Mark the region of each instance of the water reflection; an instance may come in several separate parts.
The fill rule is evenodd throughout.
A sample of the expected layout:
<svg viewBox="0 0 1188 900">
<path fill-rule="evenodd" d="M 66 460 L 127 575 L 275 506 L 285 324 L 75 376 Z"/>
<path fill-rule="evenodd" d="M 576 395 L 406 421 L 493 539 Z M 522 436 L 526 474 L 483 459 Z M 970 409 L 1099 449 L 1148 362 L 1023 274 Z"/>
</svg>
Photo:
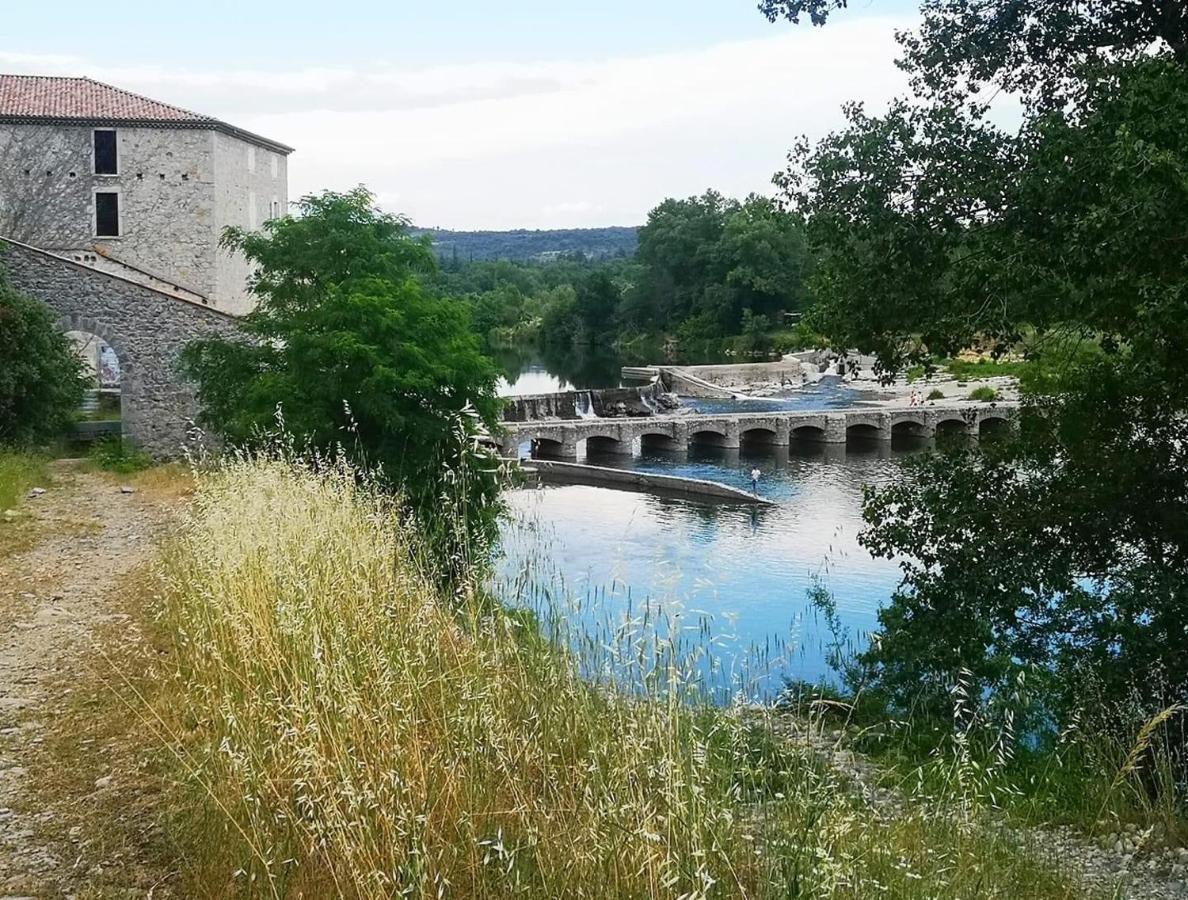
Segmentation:
<svg viewBox="0 0 1188 900">
<path fill-rule="evenodd" d="M 832 639 L 806 593 L 818 580 L 833 593 L 842 622 L 854 642 L 863 643 L 876 623 L 876 611 L 888 598 L 900 579 L 896 561 L 872 558 L 858 543 L 864 485 L 883 485 L 900 476 L 903 455 L 919 450 L 921 443 L 902 440 L 838 445 L 794 443 L 793 447 L 733 450 L 694 447 L 683 453 L 634 448 L 639 455 L 589 458 L 593 462 L 714 480 L 749 489 L 749 469 L 761 469 L 760 491 L 776 505 L 762 508 L 711 505 L 583 486 L 530 489 L 513 492 L 509 498 L 514 515 L 504 531 L 504 581 L 544 562 L 549 592 L 563 592 L 584 627 L 598 627 L 648 603 L 681 615 L 675 626 L 702 634 L 707 624 L 718 644 L 715 650 L 723 667 L 720 677 L 753 677 L 756 688 L 770 690 L 785 675 L 813 680 L 830 677 L 825 654 Z M 756 673 L 755 655 L 772 664 L 771 673 Z"/>
</svg>

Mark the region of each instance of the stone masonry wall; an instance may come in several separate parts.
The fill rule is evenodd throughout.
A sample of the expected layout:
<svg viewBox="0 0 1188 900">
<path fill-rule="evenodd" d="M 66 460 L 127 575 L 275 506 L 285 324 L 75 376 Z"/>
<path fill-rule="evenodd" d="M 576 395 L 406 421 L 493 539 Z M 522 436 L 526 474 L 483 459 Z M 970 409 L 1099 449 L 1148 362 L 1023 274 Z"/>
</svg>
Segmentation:
<svg viewBox="0 0 1188 900">
<path fill-rule="evenodd" d="M 88 332 L 106 341 L 117 354 L 122 372 L 122 413 L 124 434 L 153 455 L 163 458 L 177 456 L 189 437 L 197 409 L 193 387 L 177 371 L 178 356 L 186 344 L 194 339 L 215 336 L 233 338 L 241 334 L 235 318 L 175 296 L 80 265 L 47 252 L 0 239 L 0 262 L 11 285 L 46 304 L 57 314 L 61 329 Z"/>
<path fill-rule="evenodd" d="M 214 133 L 215 215 L 220 231 L 228 224 L 255 231 L 275 214 L 286 215 L 288 206 L 287 183 L 287 159 L 284 155 L 225 134 Z M 247 260 L 241 256 L 221 249 L 217 251 L 214 295 L 220 309 L 236 314 L 249 312 L 255 303 L 246 290 L 246 281 L 252 271 Z"/>
<path fill-rule="evenodd" d="M 38 214 L 31 227 L 16 228 L 0 220 L 0 233 L 28 244 L 57 251 L 91 248 L 205 296 L 213 296 L 216 284 L 216 243 L 218 237 L 214 197 L 213 130 L 116 127 L 118 175 L 93 175 L 93 130 L 90 126 L 0 125 L 0 160 L 8 174 L 0 177 L 6 206 L 37 208 Z M 122 232 L 119 237 L 95 238 L 95 191 L 118 191 Z"/>
</svg>

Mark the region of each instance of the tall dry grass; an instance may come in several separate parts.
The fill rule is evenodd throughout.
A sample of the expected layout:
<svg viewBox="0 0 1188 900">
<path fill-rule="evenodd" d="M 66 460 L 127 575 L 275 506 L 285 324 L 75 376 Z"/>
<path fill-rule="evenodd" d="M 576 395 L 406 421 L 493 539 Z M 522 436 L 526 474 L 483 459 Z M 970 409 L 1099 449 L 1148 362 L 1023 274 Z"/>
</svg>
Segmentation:
<svg viewBox="0 0 1188 900">
<path fill-rule="evenodd" d="M 596 684 L 581 677 L 582 661 L 523 617 L 493 606 L 475 591 L 444 599 L 420 562 L 422 547 L 391 501 L 346 467 L 311 468 L 286 459 L 240 459 L 200 476 L 188 521 L 162 563 L 162 626 L 174 640 L 155 706 L 154 728 L 176 758 L 173 831 L 184 853 L 188 896 L 504 897 L 1072 897 L 1065 882 L 1017 850 L 1009 835 L 978 827 L 964 811 L 957 822 L 942 803 L 882 815 L 865 804 L 809 745 L 778 736 L 765 712 L 709 708 L 683 690 L 677 654 L 653 653 L 656 664 L 636 685 Z"/>
</svg>

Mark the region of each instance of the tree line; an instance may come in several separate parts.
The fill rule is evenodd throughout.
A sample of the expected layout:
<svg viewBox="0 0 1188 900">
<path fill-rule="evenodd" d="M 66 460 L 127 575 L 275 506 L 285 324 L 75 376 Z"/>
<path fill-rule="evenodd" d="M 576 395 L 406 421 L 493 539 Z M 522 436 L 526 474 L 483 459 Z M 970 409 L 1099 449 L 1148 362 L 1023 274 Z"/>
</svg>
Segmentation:
<svg viewBox="0 0 1188 900">
<path fill-rule="evenodd" d="M 722 347 L 733 336 L 749 339 L 748 348 L 762 343 L 784 324 L 785 314 L 800 312 L 808 306 L 806 279 L 811 270 L 801 217 L 783 209 L 771 199 L 754 195 L 738 201 L 712 191 L 685 199 L 667 199 L 654 208 L 638 232 L 638 248 L 633 257 L 594 261 L 576 253 L 543 264 L 503 260 L 443 265 L 438 281 L 445 293 L 462 297 L 470 308 L 476 331 L 496 347 L 529 342 L 571 348 L 610 346 L 645 351 L 672 341 L 689 354 Z"/>
</svg>

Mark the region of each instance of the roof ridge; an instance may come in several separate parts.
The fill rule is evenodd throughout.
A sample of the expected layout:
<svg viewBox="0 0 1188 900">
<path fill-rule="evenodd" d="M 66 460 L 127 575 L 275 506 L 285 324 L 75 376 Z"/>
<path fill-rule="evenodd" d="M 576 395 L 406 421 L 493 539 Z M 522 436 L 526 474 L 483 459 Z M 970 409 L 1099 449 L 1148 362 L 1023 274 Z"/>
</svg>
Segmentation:
<svg viewBox="0 0 1188 900">
<path fill-rule="evenodd" d="M 76 78 L 106 89 L 113 90 L 128 96 L 150 103 L 169 108 L 201 120 L 215 122 L 220 121 L 214 117 L 200 113 L 193 110 L 170 103 L 152 98 L 134 91 L 94 79 L 89 76 L 43 76 L 41 77 L 51 77 Z"/>
</svg>

